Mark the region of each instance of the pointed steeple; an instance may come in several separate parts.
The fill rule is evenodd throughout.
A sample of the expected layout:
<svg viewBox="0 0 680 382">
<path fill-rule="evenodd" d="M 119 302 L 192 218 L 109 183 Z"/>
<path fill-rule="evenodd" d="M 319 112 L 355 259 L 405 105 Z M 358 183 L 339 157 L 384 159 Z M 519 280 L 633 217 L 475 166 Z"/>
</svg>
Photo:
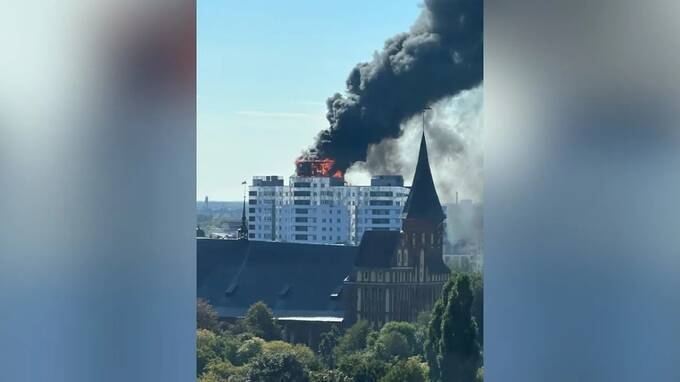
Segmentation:
<svg viewBox="0 0 680 382">
<path fill-rule="evenodd" d="M 246 214 L 245 210 L 246 206 L 246 198 L 245 189 L 244 187 L 243 204 L 242 213 L 241 224 L 240 228 L 238 230 L 238 239 L 242 239 L 247 240 L 248 238 L 248 227 L 246 219 Z M 246 182 L 242 182 L 242 186 L 246 184 Z"/>
<path fill-rule="evenodd" d="M 410 192 L 403 211 L 406 215 L 406 219 L 419 219 L 435 221 L 438 223 L 444 220 L 445 216 L 442 209 L 434 184 L 429 163 L 425 134 L 423 129 L 418 160 Z"/>
</svg>

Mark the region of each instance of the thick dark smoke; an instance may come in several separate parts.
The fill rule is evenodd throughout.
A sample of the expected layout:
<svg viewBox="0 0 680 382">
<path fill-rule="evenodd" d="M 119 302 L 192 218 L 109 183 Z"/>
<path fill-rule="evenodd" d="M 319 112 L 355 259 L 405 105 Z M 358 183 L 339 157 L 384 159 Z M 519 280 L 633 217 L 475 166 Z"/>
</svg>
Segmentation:
<svg viewBox="0 0 680 382">
<path fill-rule="evenodd" d="M 481 84 L 473 89 L 463 91 L 455 96 L 445 98 L 431 105 L 431 110 L 426 113 L 426 132 L 431 169 L 439 197 L 442 202 L 454 203 L 457 197 L 481 202 L 483 191 L 483 162 L 482 123 L 483 93 Z M 396 138 L 387 138 L 377 144 L 369 145 L 366 161 L 357 161 L 346 171 L 346 178 L 349 182 L 358 184 L 365 183 L 370 179 L 370 175 L 388 174 L 403 175 L 407 185 L 411 182 L 415 170 L 422 129 L 422 119 L 419 114 L 402 123 L 400 137 Z"/>
<path fill-rule="evenodd" d="M 335 168 L 344 171 L 356 161 L 365 161 L 369 145 L 378 143 L 387 138 L 396 138 L 401 134 L 400 124 L 434 102 L 473 87 L 481 82 L 483 70 L 482 32 L 483 28 L 483 9 L 481 0 L 425 0 L 425 8 L 410 32 L 397 35 L 386 42 L 383 50 L 377 53 L 371 62 L 357 64 L 348 77 L 346 94 L 336 94 L 327 100 L 329 128 L 319 133 L 313 150 L 321 157 L 335 158 Z"/>
</svg>

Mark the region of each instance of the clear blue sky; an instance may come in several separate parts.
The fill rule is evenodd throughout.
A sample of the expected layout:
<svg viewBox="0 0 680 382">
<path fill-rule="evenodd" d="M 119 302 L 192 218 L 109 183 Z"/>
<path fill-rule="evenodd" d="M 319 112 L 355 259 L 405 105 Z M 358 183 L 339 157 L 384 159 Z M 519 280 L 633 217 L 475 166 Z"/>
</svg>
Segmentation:
<svg viewBox="0 0 680 382">
<path fill-rule="evenodd" d="M 293 171 L 293 162 L 303 149 L 311 144 L 318 131 L 327 126 L 325 118 L 325 99 L 334 93 L 343 91 L 346 78 L 355 63 L 370 60 L 376 50 L 381 49 L 385 40 L 397 33 L 407 31 L 420 12 L 421 0 L 360 0 L 326 1 L 312 0 L 266 1 L 242 1 L 198 0 L 197 129 L 197 199 L 201 200 L 207 195 L 213 200 L 239 200 L 242 194 L 241 180 L 250 180 L 253 175 L 282 175 L 287 178 Z"/>
</svg>

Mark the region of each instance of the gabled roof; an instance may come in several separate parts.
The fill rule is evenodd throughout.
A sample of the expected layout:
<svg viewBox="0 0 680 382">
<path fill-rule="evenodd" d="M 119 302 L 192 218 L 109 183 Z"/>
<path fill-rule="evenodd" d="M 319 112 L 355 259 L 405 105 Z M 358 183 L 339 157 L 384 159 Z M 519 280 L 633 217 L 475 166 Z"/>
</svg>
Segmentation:
<svg viewBox="0 0 680 382">
<path fill-rule="evenodd" d="M 424 219 L 439 222 L 443 221 L 445 217 L 433 181 L 428 156 L 425 135 L 423 130 L 420 147 L 418 161 L 409 195 L 404 208 L 406 219 Z"/>
<path fill-rule="evenodd" d="M 343 317 L 344 310 L 342 299 L 338 295 L 341 291 L 343 281 L 352 271 L 358 247 L 350 246 L 307 244 L 238 240 L 218 240 L 202 239 L 197 241 L 197 294 L 212 304 L 221 317 L 242 317 L 253 303 L 263 300 L 272 310 L 276 317 Z"/>
<path fill-rule="evenodd" d="M 357 257 L 355 265 L 359 267 L 378 268 L 385 268 L 390 267 L 390 262 L 400 243 L 400 231 L 392 231 L 372 230 L 364 232 L 359 248 L 359 253 Z"/>
</svg>

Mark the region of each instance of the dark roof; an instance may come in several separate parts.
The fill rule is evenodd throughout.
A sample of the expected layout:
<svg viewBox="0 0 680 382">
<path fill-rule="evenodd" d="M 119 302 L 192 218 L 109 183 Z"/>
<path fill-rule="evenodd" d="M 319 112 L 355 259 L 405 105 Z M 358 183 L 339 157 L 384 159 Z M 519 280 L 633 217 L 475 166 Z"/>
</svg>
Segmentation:
<svg viewBox="0 0 680 382">
<path fill-rule="evenodd" d="M 359 267 L 384 268 L 390 267 L 390 262 L 400 243 L 400 231 L 391 231 L 371 230 L 364 233 L 359 247 L 359 253 L 357 257 L 355 265 Z"/>
<path fill-rule="evenodd" d="M 442 256 L 428 256 L 425 260 L 427 268 L 431 273 L 451 273 L 450 269 L 444 262 Z"/>
<path fill-rule="evenodd" d="M 197 243 L 197 294 L 213 305 L 221 317 L 241 317 L 254 302 L 263 301 L 271 308 L 277 317 L 293 316 L 298 317 L 342 317 L 344 313 L 342 299 L 337 295 L 341 290 L 345 277 L 352 271 L 358 247 L 348 246 L 305 244 L 240 240 L 221 240 L 199 239 Z"/>
<path fill-rule="evenodd" d="M 404 210 L 407 219 L 422 219 L 433 220 L 439 222 L 443 221 L 445 217 L 433 181 L 427 152 L 427 148 L 424 131 L 423 132 L 420 147 L 418 161 L 409 195 L 405 205 Z"/>
</svg>

